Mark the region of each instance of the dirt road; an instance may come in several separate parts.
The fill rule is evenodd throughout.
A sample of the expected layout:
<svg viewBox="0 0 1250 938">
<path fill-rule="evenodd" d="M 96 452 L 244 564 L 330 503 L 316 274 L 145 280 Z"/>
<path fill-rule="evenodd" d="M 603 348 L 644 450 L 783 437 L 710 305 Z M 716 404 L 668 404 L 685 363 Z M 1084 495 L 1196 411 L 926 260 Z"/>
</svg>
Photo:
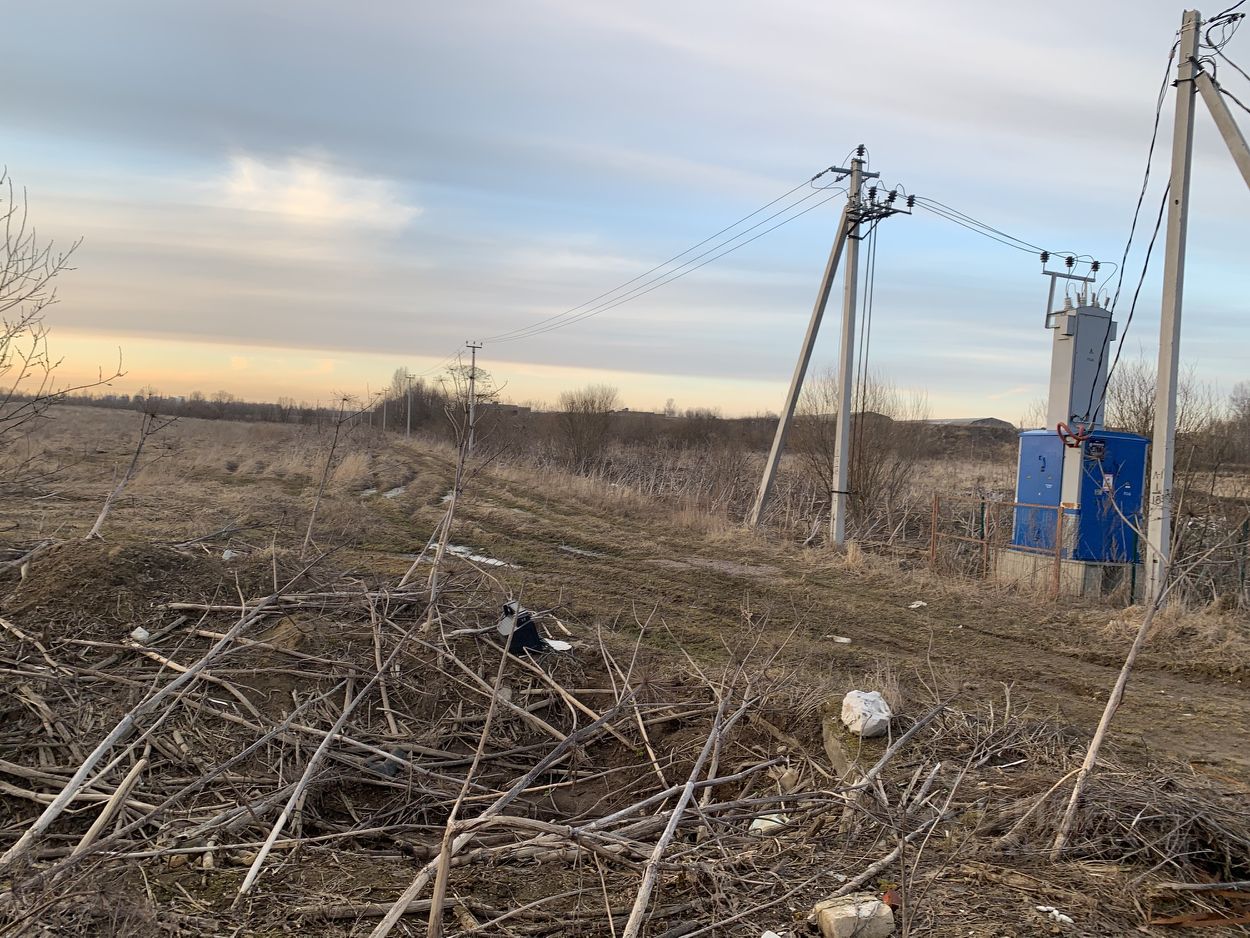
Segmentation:
<svg viewBox="0 0 1250 938">
<path fill-rule="evenodd" d="M 935 674 L 970 697 L 1000 697 L 1009 683 L 1015 704 L 1027 703 L 1037 716 L 1055 716 L 1079 731 L 1092 733 L 1131 639 L 1131 628 L 1108 637 L 1106 625 L 1118 610 L 1038 600 L 975 584 L 944 584 L 871 557 L 855 566 L 820 550 L 793 549 L 731 529 L 711 534 L 673 523 L 664 508 L 515 476 L 479 479 L 468 491 L 462 510 L 462 536 L 475 551 L 517 565 L 505 575 L 536 604 L 564 602 L 571 618 L 635 628 L 634 619 L 654 613 L 693 655 L 715 656 L 762 629 L 777 642 L 794 630 L 785 660 L 828 674 L 853 675 L 874 669 L 879 658 L 890 662 L 907 681 L 924 680 Z M 1199 771 L 1244 783 L 1250 781 L 1250 703 L 1243 686 L 1245 662 L 1229 651 L 1226 665 L 1210 653 L 1187 661 L 1187 647 L 1173 640 L 1155 642 L 1144 652 L 1114 726 L 1119 745 L 1183 759 Z M 652 627 L 648 639 L 662 644 L 668 635 Z M 833 634 L 852 639 L 850 645 L 832 642 Z M 928 604 L 913 611 L 909 605 L 918 599 Z"/>
</svg>

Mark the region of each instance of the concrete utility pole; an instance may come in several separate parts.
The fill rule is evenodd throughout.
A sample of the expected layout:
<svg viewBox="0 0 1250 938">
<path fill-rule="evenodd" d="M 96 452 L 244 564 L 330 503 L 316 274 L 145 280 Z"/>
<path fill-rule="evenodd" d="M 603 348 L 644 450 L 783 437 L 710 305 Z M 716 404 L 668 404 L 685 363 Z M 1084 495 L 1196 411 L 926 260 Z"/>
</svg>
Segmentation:
<svg viewBox="0 0 1250 938">
<path fill-rule="evenodd" d="M 753 527 L 758 526 L 767 504 L 800 396 L 804 379 L 844 247 L 847 251 L 839 379 L 842 387 L 839 396 L 835 469 L 841 494 L 836 496 L 831 525 L 835 543 L 843 544 L 845 532 L 845 494 L 847 487 L 850 391 L 854 350 L 855 307 L 857 291 L 858 241 L 861 222 L 867 219 L 878 219 L 903 210 L 892 207 L 896 192 L 891 192 L 887 202 L 865 205 L 859 190 L 865 180 L 878 178 L 880 174 L 864 171 L 864 149 L 861 145 L 850 168 L 831 167 L 830 171 L 840 174 L 840 178 L 850 177 L 847 203 L 842 213 L 834 243 L 823 276 L 754 504 L 748 523 Z"/>
<path fill-rule="evenodd" d="M 387 428 L 387 406 L 388 396 L 384 391 L 382 403 L 382 431 L 384 435 Z"/>
<path fill-rule="evenodd" d="M 860 190 L 863 167 L 862 159 L 857 158 L 851 161 L 851 174 L 847 208 L 850 227 L 847 233 L 847 240 L 839 366 L 838 412 L 835 428 L 834 489 L 830 523 L 831 539 L 834 545 L 841 546 L 845 541 L 851 426 L 852 393 L 860 226 Z"/>
<path fill-rule="evenodd" d="M 1245 182 L 1250 186 L 1250 150 L 1232 115 L 1210 75 L 1202 70 L 1197 79 L 1197 86 Z"/>
<path fill-rule="evenodd" d="M 1198 11 L 1190 10 L 1183 13 L 1176 83 L 1176 98 L 1164 267 L 1154 426 L 1151 457 L 1151 481 L 1146 569 L 1146 598 L 1151 601 L 1158 596 L 1165 585 L 1171 552 L 1172 520 L 1172 499 L 1180 335 L 1194 121 L 1195 79 L 1198 75 L 1197 56 L 1201 18 Z"/>
<path fill-rule="evenodd" d="M 476 351 L 483 347 L 480 343 L 466 342 L 466 346 L 471 350 L 471 366 L 469 376 L 469 418 L 467 451 L 471 453 L 474 445 L 474 437 L 476 418 L 476 398 L 475 391 L 476 369 Z"/>
<path fill-rule="evenodd" d="M 770 495 L 801 391 L 803 383 L 846 239 L 850 209 L 849 202 L 842 213 L 799 356 L 778 424 L 749 521 L 751 527 L 758 526 Z"/>
</svg>

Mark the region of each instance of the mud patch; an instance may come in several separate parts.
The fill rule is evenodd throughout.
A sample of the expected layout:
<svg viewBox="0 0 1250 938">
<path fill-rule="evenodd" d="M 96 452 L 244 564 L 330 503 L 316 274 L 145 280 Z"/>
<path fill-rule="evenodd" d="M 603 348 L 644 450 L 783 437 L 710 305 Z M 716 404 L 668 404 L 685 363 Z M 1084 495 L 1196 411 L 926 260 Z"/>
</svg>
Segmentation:
<svg viewBox="0 0 1250 938">
<path fill-rule="evenodd" d="M 742 576 L 766 578 L 773 578 L 781 575 L 781 569 L 771 564 L 757 564 L 713 558 L 687 557 L 682 559 L 662 558 L 649 558 L 648 563 L 670 569 L 705 569 L 731 576 Z"/>
<path fill-rule="evenodd" d="M 4 614 L 32 625 L 95 623 L 127 626 L 151 616 L 154 604 L 174 596 L 190 598 L 212 593 L 222 580 L 222 561 L 207 554 L 184 553 L 167 546 L 148 544 L 117 544 L 95 540 L 68 542 L 50 547 L 32 560 L 27 578 L 19 582 L 0 602 Z"/>
</svg>

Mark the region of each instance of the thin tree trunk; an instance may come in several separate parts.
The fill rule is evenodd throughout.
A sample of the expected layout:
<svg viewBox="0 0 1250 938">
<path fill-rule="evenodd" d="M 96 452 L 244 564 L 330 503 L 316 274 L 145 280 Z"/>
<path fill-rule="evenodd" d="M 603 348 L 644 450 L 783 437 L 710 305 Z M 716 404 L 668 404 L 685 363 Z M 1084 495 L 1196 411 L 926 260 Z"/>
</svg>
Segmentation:
<svg viewBox="0 0 1250 938">
<path fill-rule="evenodd" d="M 344 420 L 343 415 L 345 402 L 340 404 L 338 419 L 336 420 L 330 450 L 327 456 L 319 486 L 310 515 L 305 537 L 301 549 L 300 557 L 301 561 L 305 560 L 311 542 L 316 517 L 326 488 L 333 463 L 333 459 Z"/>
<path fill-rule="evenodd" d="M 1068 841 L 1088 778 L 1096 764 L 1100 749 L 1107 733 L 1112 719 L 1122 700 L 1125 688 L 1136 659 L 1145 644 L 1155 615 L 1160 605 L 1163 593 L 1149 607 L 1125 660 L 1114 687 L 1109 697 L 1099 724 L 1078 774 L 1061 823 L 1052 847 L 1051 861 L 1056 862 L 1061 858 Z"/>
<path fill-rule="evenodd" d="M 142 420 L 138 442 L 129 465 L 125 473 L 114 489 L 108 494 L 97 518 L 91 529 L 84 539 L 89 540 L 99 537 L 104 523 L 114 502 L 119 496 L 134 475 L 147 439 L 154 431 L 155 415 L 145 413 Z"/>
</svg>

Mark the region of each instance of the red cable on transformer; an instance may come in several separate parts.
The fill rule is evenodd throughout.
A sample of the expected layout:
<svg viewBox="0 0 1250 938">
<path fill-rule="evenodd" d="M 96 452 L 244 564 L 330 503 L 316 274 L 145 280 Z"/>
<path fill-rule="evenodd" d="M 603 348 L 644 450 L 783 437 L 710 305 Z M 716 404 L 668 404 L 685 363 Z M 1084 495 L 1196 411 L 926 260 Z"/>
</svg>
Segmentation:
<svg viewBox="0 0 1250 938">
<path fill-rule="evenodd" d="M 1076 431 L 1072 430 L 1067 422 L 1060 421 L 1056 426 L 1056 431 L 1066 447 L 1075 448 L 1088 439 L 1091 434 L 1091 428 L 1076 422 Z"/>
</svg>

